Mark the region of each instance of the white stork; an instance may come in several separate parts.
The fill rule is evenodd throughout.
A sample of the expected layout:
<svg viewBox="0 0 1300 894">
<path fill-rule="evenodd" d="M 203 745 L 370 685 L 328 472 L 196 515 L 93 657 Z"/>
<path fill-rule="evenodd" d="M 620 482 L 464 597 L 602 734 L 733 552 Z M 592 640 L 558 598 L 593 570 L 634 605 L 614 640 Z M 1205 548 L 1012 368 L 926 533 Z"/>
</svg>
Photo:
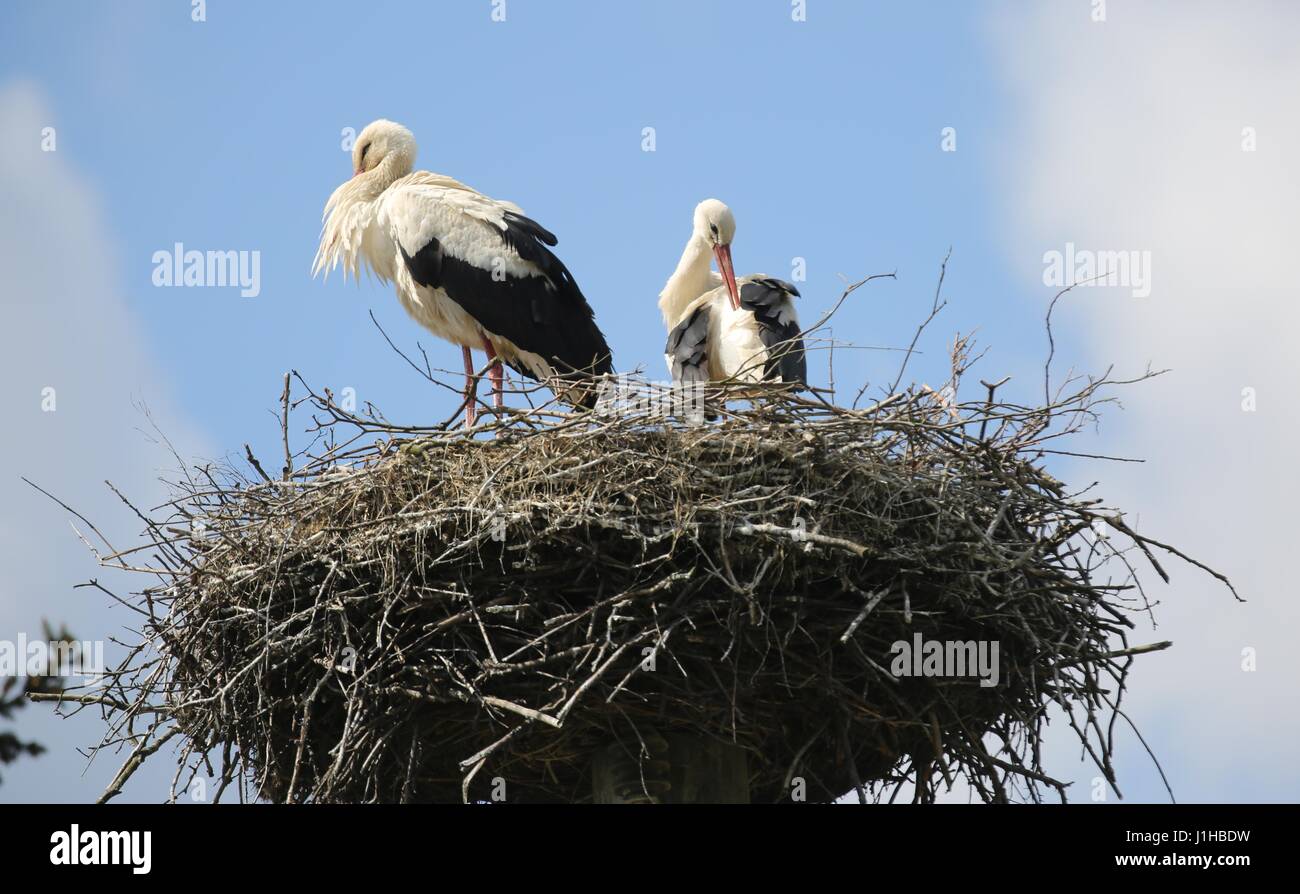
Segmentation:
<svg viewBox="0 0 1300 894">
<path fill-rule="evenodd" d="M 466 426 L 474 425 L 476 382 L 471 350 L 483 349 L 489 358 L 494 407 L 502 407 L 502 360 L 524 376 L 543 381 L 558 376 L 557 394 L 576 405 L 593 407 L 597 392 L 580 379 L 612 371 L 612 356 L 591 309 L 569 271 L 550 249 L 558 239 L 512 204 L 490 198 L 447 176 L 412 170 L 417 148 L 410 130 L 383 118 L 368 125 L 357 138 L 352 153 L 354 176 L 334 190 L 325 207 L 324 224 L 312 275 L 342 266 L 345 276 L 358 277 L 363 261 L 382 282 L 393 282 L 403 307 L 426 329 L 462 348 L 465 372 Z"/>
<path fill-rule="evenodd" d="M 800 328 L 793 301 L 799 294 L 792 284 L 760 274 L 734 277 L 730 249 L 736 227 L 732 211 L 717 199 L 707 199 L 696 206 L 692 233 L 676 269 L 661 292 L 658 303 L 670 333 L 665 348 L 665 359 L 675 384 L 693 384 L 734 378 L 746 382 L 769 381 L 806 384 L 806 362 Z M 711 254 L 720 272 L 710 269 Z"/>
</svg>

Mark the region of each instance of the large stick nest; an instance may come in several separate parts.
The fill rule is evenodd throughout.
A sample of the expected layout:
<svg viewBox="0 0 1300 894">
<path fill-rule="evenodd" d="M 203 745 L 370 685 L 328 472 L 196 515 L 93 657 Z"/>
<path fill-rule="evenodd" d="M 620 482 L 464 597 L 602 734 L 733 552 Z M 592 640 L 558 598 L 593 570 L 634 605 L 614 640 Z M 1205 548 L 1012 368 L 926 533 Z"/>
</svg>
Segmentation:
<svg viewBox="0 0 1300 894">
<path fill-rule="evenodd" d="M 143 761 L 172 739 L 181 744 L 172 797 L 205 774 L 247 796 L 286 802 L 486 801 L 592 801 L 594 756 L 621 753 L 650 800 L 646 769 L 668 740 L 743 752 L 753 801 L 895 798 L 904 792 L 923 802 L 963 782 L 985 801 L 1065 799 L 1067 787 L 1043 766 L 1043 732 L 1050 717 L 1064 723 L 1117 793 L 1112 757 L 1128 671 L 1135 657 L 1170 644 L 1129 645 L 1135 616 L 1151 609 L 1131 559 L 1139 556 L 1168 583 L 1157 554 L 1176 555 L 1229 584 L 1221 574 L 1130 527 L 1119 510 L 1067 487 L 1044 468 L 1125 381 L 1073 378 L 1052 390 L 1048 355 L 1041 406 L 1003 402 L 990 382 L 973 401 L 958 400 L 972 348 L 958 337 L 945 386 L 897 389 L 919 337 L 944 304 L 938 291 L 893 384 L 873 406 L 837 407 L 825 394 L 721 384 L 703 396 L 708 422 L 641 385 L 604 391 L 600 412 L 571 414 L 548 405 L 492 416 L 472 431 L 394 425 L 369 405 L 360 413 L 310 389 L 293 401 L 287 375 L 282 399 L 283 471 L 274 479 L 246 447 L 247 468 L 203 466 L 186 474 L 161 515 L 141 513 L 150 542 L 121 552 L 104 541 L 103 565 L 147 573 L 154 584 L 124 601 L 144 618 L 138 640 L 96 693 L 49 696 L 103 711 L 109 730 L 97 748 L 130 750 L 102 800 L 114 797 Z M 971 658 L 996 646 L 997 679 L 949 664 L 914 676 L 897 646 L 923 644 Z M 291 407 L 311 406 L 313 443 L 296 453 L 289 448 Z"/>
<path fill-rule="evenodd" d="M 306 465 L 274 481 L 249 453 L 256 476 L 208 472 L 183 484 L 171 524 L 150 522 L 162 583 L 140 595 L 146 635 L 95 702 L 107 706 L 115 741 L 135 748 L 115 787 L 162 741 L 180 734 L 191 775 L 205 769 L 263 799 L 296 802 L 507 800 L 591 801 L 593 753 L 620 742 L 632 761 L 647 756 L 646 739 L 667 734 L 725 741 L 745 750 L 753 800 L 893 796 L 905 785 L 922 801 L 962 778 L 985 800 L 1032 799 L 1066 790 L 1041 764 L 1041 735 L 1054 705 L 1110 783 L 1113 729 L 1132 656 L 1167 644 L 1129 647 L 1130 614 L 1148 610 L 1127 558 L 1137 548 L 1164 577 L 1153 551 L 1180 552 L 1134 532 L 1114 509 L 1072 494 L 1042 467 L 1053 441 L 1091 419 L 1107 380 L 1089 381 L 1045 407 L 1027 407 L 994 401 L 955 402 L 956 372 L 948 389 L 913 388 L 858 411 L 777 392 L 727 409 L 720 420 L 698 425 L 631 412 L 574 416 L 544 411 L 485 423 L 477 439 L 454 429 L 414 431 L 341 410 L 330 395 L 308 394 L 326 443 Z M 919 636 L 925 641 L 999 644 L 998 686 L 971 676 L 898 676 L 893 645 Z"/>
</svg>

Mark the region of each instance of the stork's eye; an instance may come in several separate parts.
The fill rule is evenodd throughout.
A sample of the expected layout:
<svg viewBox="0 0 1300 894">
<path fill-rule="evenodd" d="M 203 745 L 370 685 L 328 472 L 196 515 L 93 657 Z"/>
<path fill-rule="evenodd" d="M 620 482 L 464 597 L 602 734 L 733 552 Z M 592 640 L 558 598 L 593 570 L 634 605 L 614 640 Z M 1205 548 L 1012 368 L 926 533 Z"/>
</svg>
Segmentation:
<svg viewBox="0 0 1300 894">
<path fill-rule="evenodd" d="M 710 228 L 714 236 L 718 236 L 718 228 L 716 224 L 710 224 Z"/>
<path fill-rule="evenodd" d="M 371 145 L 368 141 L 367 143 L 362 145 L 361 150 L 360 158 L 363 164 L 367 153 Z"/>
</svg>

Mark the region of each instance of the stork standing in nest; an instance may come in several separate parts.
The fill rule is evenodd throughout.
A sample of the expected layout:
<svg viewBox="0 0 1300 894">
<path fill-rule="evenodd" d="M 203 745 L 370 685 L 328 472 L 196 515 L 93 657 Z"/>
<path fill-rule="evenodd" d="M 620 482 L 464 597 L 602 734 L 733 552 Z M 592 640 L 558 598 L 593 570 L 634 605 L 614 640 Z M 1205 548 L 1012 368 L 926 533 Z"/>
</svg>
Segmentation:
<svg viewBox="0 0 1300 894">
<path fill-rule="evenodd" d="M 353 146 L 353 177 L 334 190 L 325 207 L 325 221 L 312 275 L 342 266 L 345 276 L 358 277 L 362 262 L 383 282 L 393 282 L 403 307 L 426 329 L 462 348 L 465 377 L 466 426 L 475 425 L 476 376 L 471 350 L 482 349 L 488 356 L 494 408 L 502 407 L 502 361 L 526 377 L 550 383 L 559 397 L 578 406 L 594 407 L 597 392 L 588 377 L 612 372 L 612 355 L 590 307 L 570 272 L 551 250 L 558 239 L 510 202 L 492 199 L 447 176 L 412 169 L 417 145 L 409 129 L 383 118 L 365 127 Z"/>
<path fill-rule="evenodd" d="M 675 384 L 694 384 L 733 379 L 746 382 L 769 381 L 806 384 L 806 361 L 799 323 L 793 299 L 800 294 L 792 284 L 759 273 L 736 278 L 732 267 L 731 246 L 737 225 L 729 207 L 715 199 L 706 199 L 695 208 L 692 233 L 676 269 L 660 293 L 659 303 L 669 335 L 665 348 L 665 359 Z M 710 268 L 715 259 L 719 271 Z"/>
</svg>

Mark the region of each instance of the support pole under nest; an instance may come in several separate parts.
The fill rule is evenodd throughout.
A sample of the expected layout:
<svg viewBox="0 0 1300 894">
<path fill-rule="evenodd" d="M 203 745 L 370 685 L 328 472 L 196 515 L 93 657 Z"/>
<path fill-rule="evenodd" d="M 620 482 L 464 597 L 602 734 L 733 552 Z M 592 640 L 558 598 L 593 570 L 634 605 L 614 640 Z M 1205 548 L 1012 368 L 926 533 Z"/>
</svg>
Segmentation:
<svg viewBox="0 0 1300 894">
<path fill-rule="evenodd" d="M 598 804 L 659 803 L 670 804 L 703 803 L 750 803 L 749 782 L 745 750 L 735 745 L 715 739 L 676 733 L 663 736 L 654 732 L 644 735 L 644 752 L 638 743 L 614 742 L 598 750 L 592 760 L 593 801 Z"/>
</svg>

